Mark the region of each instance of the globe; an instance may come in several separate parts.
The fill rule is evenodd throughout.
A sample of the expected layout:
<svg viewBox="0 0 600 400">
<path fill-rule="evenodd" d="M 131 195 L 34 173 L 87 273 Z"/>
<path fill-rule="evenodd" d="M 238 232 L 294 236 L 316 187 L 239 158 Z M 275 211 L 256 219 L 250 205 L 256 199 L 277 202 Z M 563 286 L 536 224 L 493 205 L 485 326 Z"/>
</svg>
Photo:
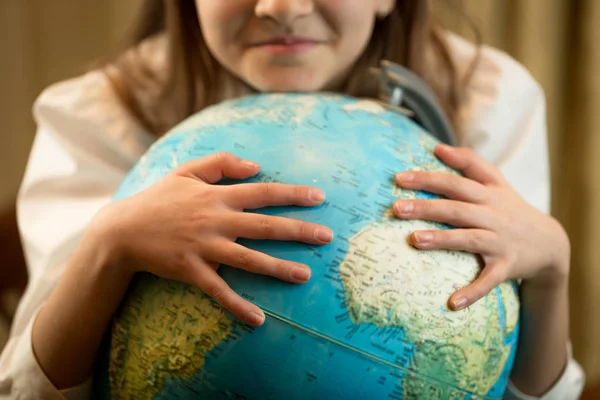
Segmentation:
<svg viewBox="0 0 600 400">
<path fill-rule="evenodd" d="M 254 329 L 238 320 L 195 287 L 144 273 L 137 274 L 111 325 L 99 355 L 94 391 L 99 398 L 128 399 L 287 399 L 462 399 L 501 398 L 506 388 L 515 353 L 519 326 L 519 301 L 515 282 L 505 281 L 477 303 L 459 312 L 447 309 L 448 296 L 475 279 L 482 267 L 477 257 L 466 252 L 416 249 L 407 242 L 409 233 L 422 229 L 449 229 L 453 227 L 426 221 L 396 219 L 389 209 L 395 199 L 437 198 L 431 193 L 400 189 L 392 182 L 395 172 L 411 170 L 455 172 L 440 162 L 431 152 L 438 141 L 411 119 L 374 101 L 333 94 L 256 94 L 214 105 L 185 120 L 156 142 L 131 170 L 114 196 L 118 201 L 149 187 L 182 163 L 222 150 L 261 163 L 261 173 L 244 182 L 277 182 L 315 186 L 326 192 L 327 200 L 318 207 L 270 207 L 250 212 L 289 217 L 330 226 L 336 235 L 332 243 L 322 246 L 267 240 L 237 240 L 243 245 L 276 257 L 303 263 L 313 268 L 311 281 L 299 286 L 223 265 L 218 272 L 237 293 L 265 310 L 265 325 Z"/>
</svg>

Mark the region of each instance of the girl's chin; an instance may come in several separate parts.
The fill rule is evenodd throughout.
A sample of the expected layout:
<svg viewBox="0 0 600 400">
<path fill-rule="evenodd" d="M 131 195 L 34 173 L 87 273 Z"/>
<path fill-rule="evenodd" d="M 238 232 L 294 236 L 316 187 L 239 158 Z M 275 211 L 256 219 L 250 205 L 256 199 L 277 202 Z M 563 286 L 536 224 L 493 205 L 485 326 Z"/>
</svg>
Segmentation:
<svg viewBox="0 0 600 400">
<path fill-rule="evenodd" d="M 322 81 L 322 79 L 315 79 L 315 77 L 305 76 L 298 74 L 291 74 L 274 74 L 269 76 L 268 74 L 262 74 L 259 76 L 255 76 L 245 80 L 249 85 L 258 91 L 263 92 L 314 92 L 323 90 L 326 86 Z"/>
<path fill-rule="evenodd" d="M 274 92 L 278 93 L 285 92 L 316 92 L 322 90 L 322 87 L 319 85 L 305 85 L 294 83 L 268 82 L 262 82 L 258 84 L 250 85 L 260 92 Z"/>
</svg>

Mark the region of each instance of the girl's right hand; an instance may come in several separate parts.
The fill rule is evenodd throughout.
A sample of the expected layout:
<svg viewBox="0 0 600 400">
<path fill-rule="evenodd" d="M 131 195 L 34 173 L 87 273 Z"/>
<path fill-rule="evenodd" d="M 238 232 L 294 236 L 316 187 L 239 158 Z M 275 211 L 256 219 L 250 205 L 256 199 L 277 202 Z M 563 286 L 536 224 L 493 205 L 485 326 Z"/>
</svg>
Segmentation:
<svg viewBox="0 0 600 400">
<path fill-rule="evenodd" d="M 129 198 L 109 204 L 94 219 L 92 226 L 98 237 L 109 241 L 116 263 L 130 273 L 144 271 L 197 286 L 240 319 L 256 326 L 262 325 L 265 317 L 260 308 L 237 295 L 216 272 L 221 263 L 251 272 L 268 275 L 294 283 L 305 283 L 310 277 L 310 268 L 305 265 L 272 257 L 263 253 L 249 249 L 234 242 L 238 238 L 296 241 L 318 245 L 329 243 L 334 235 L 327 227 L 293 219 L 242 212 L 246 209 L 256 209 L 268 206 L 316 206 L 324 201 L 324 193 L 317 189 L 305 186 L 270 183 L 242 183 L 234 185 L 212 185 L 225 177 L 233 179 L 245 179 L 257 174 L 260 168 L 258 164 L 240 159 L 229 153 L 218 153 L 183 164 L 149 188 Z"/>
</svg>

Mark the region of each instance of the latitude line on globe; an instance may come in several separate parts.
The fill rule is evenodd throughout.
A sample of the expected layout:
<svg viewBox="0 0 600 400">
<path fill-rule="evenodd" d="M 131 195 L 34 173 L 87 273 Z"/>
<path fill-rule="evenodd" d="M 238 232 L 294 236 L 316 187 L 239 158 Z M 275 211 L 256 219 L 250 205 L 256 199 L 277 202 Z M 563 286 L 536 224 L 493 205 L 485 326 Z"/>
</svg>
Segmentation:
<svg viewBox="0 0 600 400">
<path fill-rule="evenodd" d="M 370 354 L 356 347 L 349 345 L 334 338 L 325 335 L 314 330 L 301 325 L 293 321 L 274 313 L 267 310 L 263 310 L 265 314 L 269 315 L 269 316 L 294 327 L 304 332 L 345 348 L 360 354 L 380 363 L 387 365 L 394 368 L 404 370 L 408 372 L 404 367 L 398 365 L 386 360 Z"/>
<path fill-rule="evenodd" d="M 357 353 L 371 360 L 404 372 L 410 375 L 411 371 L 399 365 L 368 353 L 356 347 L 349 345 L 334 338 L 327 336 L 312 329 L 306 327 L 271 311 L 263 309 L 263 312 L 267 315 L 283 323 L 287 324 L 300 330 L 307 334 L 317 337 L 331 343 L 335 344 L 355 353 Z M 422 379 L 440 384 L 445 384 L 443 381 L 429 377 L 421 377 Z M 464 389 L 458 389 L 464 393 L 479 396 L 475 393 Z M 483 396 L 482 399 L 494 399 L 493 397 Z"/>
</svg>

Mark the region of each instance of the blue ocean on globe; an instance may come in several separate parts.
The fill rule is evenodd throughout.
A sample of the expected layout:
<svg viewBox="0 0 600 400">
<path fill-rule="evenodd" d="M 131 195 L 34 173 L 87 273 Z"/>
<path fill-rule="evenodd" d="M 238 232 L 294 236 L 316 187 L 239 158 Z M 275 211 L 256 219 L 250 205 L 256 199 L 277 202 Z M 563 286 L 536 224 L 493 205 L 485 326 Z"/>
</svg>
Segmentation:
<svg viewBox="0 0 600 400">
<path fill-rule="evenodd" d="M 224 150 L 261 164 L 261 173 L 242 182 L 277 182 L 315 186 L 325 191 L 327 199 L 320 207 L 275 207 L 246 211 L 296 218 L 329 226 L 336 233 L 333 242 L 323 247 L 298 243 L 238 239 L 240 244 L 276 257 L 310 265 L 313 277 L 307 284 L 295 285 L 223 265 L 218 272 L 235 291 L 264 310 L 267 317 L 265 324 L 255 329 L 236 319 L 195 287 L 144 273 L 137 274 L 113 322 L 99 355 L 94 391 L 97 398 L 166 400 L 199 399 L 319 400 L 366 399 L 497 399 L 503 396 L 514 360 L 519 328 L 519 302 L 515 282 L 506 281 L 470 308 L 456 312 L 447 309 L 448 296 L 474 279 L 482 268 L 476 256 L 464 252 L 416 250 L 406 242 L 410 233 L 422 229 L 453 229 L 448 226 L 425 221 L 403 221 L 393 217 L 390 207 L 397 198 L 436 198 L 433 194 L 400 189 L 393 182 L 394 173 L 411 170 L 438 171 L 456 174 L 432 154 L 438 141 L 407 117 L 374 101 L 333 94 L 257 94 L 217 104 L 188 118 L 157 141 L 130 171 L 115 196 L 115 200 L 127 198 L 151 186 L 182 163 Z"/>
</svg>

